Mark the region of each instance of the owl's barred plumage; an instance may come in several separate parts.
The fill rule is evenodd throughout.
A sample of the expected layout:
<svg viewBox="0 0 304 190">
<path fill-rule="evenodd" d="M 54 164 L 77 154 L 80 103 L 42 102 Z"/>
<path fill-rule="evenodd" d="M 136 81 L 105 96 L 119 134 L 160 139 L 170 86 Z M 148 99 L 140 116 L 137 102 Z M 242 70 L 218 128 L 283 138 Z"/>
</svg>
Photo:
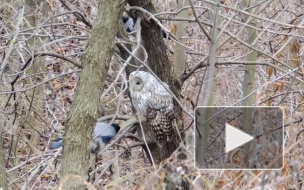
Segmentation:
<svg viewBox="0 0 304 190">
<path fill-rule="evenodd" d="M 131 98 L 134 106 L 138 114 L 146 116 L 149 124 L 156 137 L 158 142 L 161 144 L 165 141 L 170 141 L 174 132 L 174 123 L 173 98 L 171 94 L 165 89 L 163 85 L 168 86 L 164 81 L 162 84 L 151 74 L 143 71 L 135 71 L 130 74 L 129 86 Z"/>
<path fill-rule="evenodd" d="M 166 141 L 170 141 L 173 133 L 172 123 L 174 118 L 174 115 L 173 110 L 162 109 L 158 110 L 148 108 L 147 113 L 147 118 L 150 125 L 157 138 L 157 139 L 161 144 L 164 140 Z"/>
</svg>

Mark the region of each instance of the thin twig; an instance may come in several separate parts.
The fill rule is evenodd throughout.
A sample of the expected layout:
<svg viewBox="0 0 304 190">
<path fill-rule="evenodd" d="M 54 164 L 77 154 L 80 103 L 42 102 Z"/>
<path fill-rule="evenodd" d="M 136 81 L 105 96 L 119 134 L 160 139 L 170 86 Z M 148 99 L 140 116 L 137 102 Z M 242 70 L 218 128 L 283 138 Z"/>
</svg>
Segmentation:
<svg viewBox="0 0 304 190">
<path fill-rule="evenodd" d="M 30 87 L 23 89 L 16 90 L 12 91 L 8 91 L 0 92 L 0 95 L 7 94 L 9 94 L 19 92 L 24 92 L 30 90 L 39 86 L 48 82 L 57 78 L 65 75 L 70 74 L 77 72 L 79 72 L 82 70 L 73 70 L 75 71 L 66 72 L 58 75 L 54 77 L 48 79 L 42 82 L 36 84 Z"/>
<path fill-rule="evenodd" d="M 192 10 L 194 16 L 197 21 L 198 24 L 201 29 L 208 39 L 210 41 L 211 41 L 211 37 L 209 33 L 207 31 L 203 26 L 201 22 L 199 21 L 198 16 L 197 14 L 194 6 L 192 0 L 189 0 Z"/>
<path fill-rule="evenodd" d="M 101 180 L 103 179 L 101 178 L 104 173 L 111 167 L 114 162 L 114 160 L 120 157 L 126 153 L 129 149 L 125 149 L 125 150 L 121 152 L 121 153 L 116 156 L 118 157 L 113 158 L 104 169 L 99 175 L 99 176 L 96 178 L 100 180 L 96 180 L 92 185 L 88 187 L 89 190 L 91 186 L 95 185 Z M 139 143 L 136 143 L 129 145 L 129 148 L 134 148 L 136 147 L 145 145 L 145 143 L 141 142 L 137 142 Z"/>
<path fill-rule="evenodd" d="M 78 10 L 72 5 L 68 2 L 64 0 L 58 0 L 70 11 L 74 11 L 74 10 L 78 11 L 73 13 L 78 19 L 82 20 L 85 24 L 91 28 L 93 28 L 93 24 L 82 14 L 81 15 L 79 10 Z"/>
<path fill-rule="evenodd" d="M 20 7 L 18 17 L 16 26 L 16 30 L 15 34 L 13 38 L 9 43 L 10 43 L 8 51 L 6 52 L 5 57 L 1 65 L 0 72 L 0 79 L 2 79 L 2 77 L 4 70 L 5 70 L 8 63 L 9 58 L 13 50 L 14 46 L 15 43 L 19 34 L 20 28 L 20 26 L 22 22 L 24 14 L 25 6 L 21 6 L 23 7 Z"/>
<path fill-rule="evenodd" d="M 37 53 L 36 53 L 28 59 L 24 66 L 21 69 L 21 71 L 24 71 L 26 67 L 30 64 L 33 59 L 38 56 L 51 56 L 55 57 L 68 61 L 78 67 L 81 68 L 81 64 L 75 61 L 74 60 L 64 56 L 64 55 L 59 54 L 50 52 L 39 52 Z M 11 85 L 14 85 L 18 79 L 21 75 L 22 74 L 20 74 L 15 77 L 15 78 L 11 83 Z"/>
<path fill-rule="evenodd" d="M 293 29 L 304 29 L 304 27 L 303 26 L 287 24 L 285 23 L 273 20 L 253 14 L 250 13 L 239 9 L 224 5 L 225 4 L 219 4 L 212 2 L 214 1 L 205 0 L 201 0 L 201 1 L 212 4 L 212 5 L 221 7 L 233 10 L 234 11 L 236 11 L 249 16 L 262 20 L 275 24 L 277 24 L 291 29 L 295 28 Z"/>
</svg>

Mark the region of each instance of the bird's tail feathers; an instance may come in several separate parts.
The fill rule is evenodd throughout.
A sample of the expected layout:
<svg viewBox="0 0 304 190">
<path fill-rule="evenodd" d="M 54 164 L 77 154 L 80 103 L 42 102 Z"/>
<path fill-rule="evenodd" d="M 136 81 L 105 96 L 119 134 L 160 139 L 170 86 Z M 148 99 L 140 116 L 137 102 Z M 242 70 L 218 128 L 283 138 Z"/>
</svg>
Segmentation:
<svg viewBox="0 0 304 190">
<path fill-rule="evenodd" d="M 101 138 L 99 137 L 98 137 L 94 139 L 90 142 L 90 148 L 92 153 L 97 154 L 105 148 L 105 143 L 103 143 Z"/>
<path fill-rule="evenodd" d="M 63 141 L 61 140 L 57 141 L 56 143 L 56 141 L 50 142 L 49 147 L 52 151 L 52 149 L 57 149 L 61 147 L 63 143 Z"/>
</svg>

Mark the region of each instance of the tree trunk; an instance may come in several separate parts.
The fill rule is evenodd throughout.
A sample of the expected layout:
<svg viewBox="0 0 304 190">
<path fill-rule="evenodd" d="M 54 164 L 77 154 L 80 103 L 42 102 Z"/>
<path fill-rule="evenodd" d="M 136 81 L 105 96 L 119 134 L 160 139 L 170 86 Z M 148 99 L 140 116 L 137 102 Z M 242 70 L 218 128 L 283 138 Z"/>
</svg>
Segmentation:
<svg viewBox="0 0 304 190">
<path fill-rule="evenodd" d="M 171 91 L 175 94 L 176 97 L 179 97 L 181 92 L 181 85 L 179 79 L 174 75 L 168 58 L 166 52 L 166 47 L 161 30 L 157 23 L 151 19 L 149 21 L 144 19 L 143 19 L 141 23 L 141 31 L 142 39 L 144 43 L 144 47 L 148 55 L 148 65 L 151 69 L 162 81 L 167 83 L 170 87 Z M 155 164 L 159 164 L 163 160 L 171 156 L 171 155 L 178 147 L 180 143 L 179 135 L 178 135 L 176 129 L 175 132 L 174 137 L 171 142 L 166 142 L 160 147 L 155 143 L 151 145 L 149 142 L 149 148 L 152 154 Z M 151 1 L 141 0 L 128 0 L 129 6 L 137 6 L 145 9 L 151 13 L 157 13 Z M 176 121 L 179 132 L 183 131 L 184 127 L 182 117 L 182 109 L 175 100 L 174 103 L 174 109 Z M 174 184 L 170 178 L 170 176 L 166 176 L 164 180 L 166 184 L 166 189 L 176 189 L 176 184 Z M 151 136 L 151 129 L 145 127 L 145 136 Z M 183 189 L 187 189 L 188 185 L 186 181 L 182 180 Z M 163 167 L 172 172 L 171 168 L 166 166 Z M 140 12 L 136 12 L 137 16 L 141 16 Z M 152 135 L 152 140 L 156 140 Z"/>
<path fill-rule="evenodd" d="M 174 72 L 176 76 L 180 76 L 185 70 L 186 64 L 185 47 L 179 44 L 176 44 L 174 54 Z M 186 41 L 185 35 L 186 36 L 187 35 L 187 31 L 186 27 L 187 25 L 187 21 L 178 21 L 176 25 L 176 35 L 178 39 L 181 44 L 185 45 Z M 189 6 L 189 0 L 179 0 L 177 6 L 178 10 L 183 8 Z M 185 9 L 178 14 L 177 17 L 182 18 L 188 18 L 188 9 Z"/>
<path fill-rule="evenodd" d="M 28 91 L 26 93 L 30 101 L 26 102 L 25 111 L 26 115 L 23 117 L 26 119 L 21 119 L 22 123 L 25 127 L 26 130 L 30 131 L 29 139 L 33 147 L 37 147 L 37 146 L 40 141 L 40 135 L 38 131 L 42 131 L 42 125 L 37 118 L 33 110 L 34 108 L 43 109 L 43 100 L 44 102 L 43 95 L 44 97 L 43 90 L 43 85 L 41 85 L 36 88 Z M 26 19 L 30 27 L 36 27 L 37 23 L 39 5 L 41 4 L 42 0 L 27 0 L 23 2 L 26 7 Z M 44 79 L 39 77 L 39 79 L 34 75 L 35 73 L 42 72 L 44 67 L 44 58 L 36 58 L 36 64 L 34 64 L 29 68 L 28 73 L 34 76 L 25 82 L 30 83 L 34 83 Z M 32 52 L 35 52 L 35 46 L 40 45 L 39 41 L 34 38 L 30 38 L 32 39 L 27 40 L 28 47 L 30 48 Z M 45 16 L 45 11 L 41 10 L 43 16 Z M 31 150 L 36 154 L 39 154 L 39 152 L 35 152 L 35 150 Z"/>
<path fill-rule="evenodd" d="M 147 52 L 148 56 L 148 65 L 155 74 L 163 81 L 167 83 L 174 94 L 179 98 L 181 87 L 178 79 L 173 73 L 166 52 L 166 47 L 160 27 L 151 19 L 148 21 L 143 19 L 141 24 L 142 30 L 141 35 L 142 33 L 142 39 L 144 42 L 144 46 Z M 153 2 L 148 2 L 144 0 L 129 0 L 128 3 L 132 6 L 136 6 L 141 7 L 152 13 L 156 13 L 156 11 L 152 3 Z M 171 155 L 173 151 L 167 152 L 169 151 L 163 151 L 149 145 L 150 149 L 153 149 L 154 151 L 151 150 L 153 157 L 158 158 L 161 151 L 160 159 L 158 160 L 163 160 L 167 158 Z M 182 110 L 174 100 L 175 108 L 175 115 L 177 119 L 177 124 L 179 131 L 183 131 Z M 173 141 L 167 144 L 170 144 L 170 150 L 175 150 L 179 145 L 178 140 L 173 138 Z M 141 12 L 136 12 L 137 16 L 141 15 Z M 179 136 L 176 134 L 176 139 Z M 167 146 L 165 146 L 167 150 Z M 160 162 L 156 162 L 157 164 Z"/>
<path fill-rule="evenodd" d="M 124 0 L 100 0 L 99 5 L 99 15 L 96 21 L 95 21 L 91 36 L 85 50 L 86 53 L 82 62 L 83 66 L 73 102 L 71 110 L 68 115 L 68 118 L 66 124 L 66 133 L 64 139 L 64 150 L 61 168 L 61 185 L 62 189 L 85 189 L 85 184 L 88 173 L 90 151 L 88 147 L 90 142 L 93 129 L 95 125 L 100 104 L 100 99 L 104 86 L 104 82 L 106 77 L 113 52 L 115 37 L 117 33 L 118 25 L 124 5 Z"/>
<path fill-rule="evenodd" d="M 245 68 L 244 78 L 242 88 L 243 94 L 243 98 L 249 95 L 254 90 L 254 86 L 255 74 L 256 66 L 254 65 L 246 65 Z M 242 123 L 247 125 L 243 126 L 242 130 L 249 134 L 252 132 L 253 124 L 253 109 L 251 108 L 244 108 L 243 111 L 243 119 Z M 257 33 L 255 29 L 250 27 L 247 28 L 248 32 L 248 37 L 247 41 L 252 47 L 256 47 L 255 41 L 257 37 Z M 250 96 L 244 99 L 242 103 L 243 106 L 253 106 L 255 96 L 251 95 Z M 247 60 L 252 62 L 256 62 L 258 53 L 257 52 L 251 50 L 253 49 L 247 49 L 252 52 L 247 56 Z M 250 151 L 250 143 L 248 143 L 244 145 L 245 154 L 245 163 L 249 164 L 248 159 L 249 159 Z M 242 0 L 240 4 L 240 8 L 244 9 L 253 5 L 253 2 L 245 0 Z M 251 20 L 250 25 L 255 26 L 255 19 Z M 248 16 L 244 16 L 244 21 L 247 21 L 249 17 Z M 249 13 L 252 13 L 251 9 L 250 9 Z M 246 166 L 249 167 L 249 165 Z"/>
<path fill-rule="evenodd" d="M 2 135 L 3 127 L 0 127 L 1 131 L 0 140 L 0 189 L 4 189 L 2 190 L 8 189 L 7 179 L 6 174 L 5 163 L 3 155 L 2 142 Z"/>
<path fill-rule="evenodd" d="M 15 113 L 11 115 L 13 119 L 8 122 L 7 118 L 1 117 L 0 118 L 0 166 L 0 189 L 8 189 L 8 184 L 6 170 L 5 165 L 6 167 L 6 160 L 4 159 L 3 142 L 3 136 L 4 128 L 8 126 L 12 126 L 13 121 L 15 121 L 16 113 Z M 4 1 L 0 1 L 1 10 L 0 11 L 1 21 L 4 16 L 4 20 L 6 20 L 6 18 L 13 17 L 14 12 L 10 11 L 6 12 L 5 9 L 10 9 L 4 5 L 8 2 Z M 11 62 L 7 65 L 13 68 L 13 72 L 16 67 L 16 65 L 17 65 L 15 61 L 9 61 Z M 18 2 L 11 2 L 10 6 L 14 8 L 18 8 Z M 2 106 L 2 103 L 6 101 L 5 97 L 1 97 L 0 103 Z M 7 25 L 12 28 L 9 29 L 15 30 L 14 29 L 13 25 L 15 26 L 15 22 L 14 20 L 12 25 Z M 16 55 L 12 52 L 11 56 L 15 56 Z M 18 176 L 16 175 L 18 174 L 14 173 L 11 175 Z M 4 70 L 5 73 L 8 70 Z M 17 16 L 19 15 L 18 13 Z M 17 17 L 16 20 L 18 19 Z M 2 33 L 2 28 L 1 31 Z M 9 59 L 11 58 L 10 56 Z M 11 74 L 13 73 L 8 73 Z"/>
<path fill-rule="evenodd" d="M 211 7 L 214 12 L 211 12 L 210 14 L 213 21 L 213 27 L 212 34 L 211 45 L 209 53 L 209 62 L 210 66 L 207 69 L 207 76 L 206 93 L 203 102 L 202 106 L 213 106 L 214 100 L 215 88 L 216 82 L 217 68 L 215 67 L 216 59 L 218 53 L 217 49 L 219 44 L 218 40 L 219 30 L 216 28 L 220 25 L 219 7 L 217 6 L 211 5 Z M 209 122 L 205 122 L 211 117 L 212 109 L 202 109 L 202 112 L 196 112 L 196 123 L 197 129 L 201 135 L 196 135 L 196 159 L 196 164 L 201 167 L 204 167 L 205 163 L 205 150 L 207 145 L 207 141 L 209 134 Z M 219 3 L 219 0 L 214 0 L 214 2 Z"/>
</svg>

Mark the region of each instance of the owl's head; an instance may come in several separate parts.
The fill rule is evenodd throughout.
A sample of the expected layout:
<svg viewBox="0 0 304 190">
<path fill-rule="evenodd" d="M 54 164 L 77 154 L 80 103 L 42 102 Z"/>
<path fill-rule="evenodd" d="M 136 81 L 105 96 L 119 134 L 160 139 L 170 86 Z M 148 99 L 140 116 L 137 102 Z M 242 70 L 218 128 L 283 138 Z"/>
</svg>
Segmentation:
<svg viewBox="0 0 304 190">
<path fill-rule="evenodd" d="M 142 91 L 145 85 L 146 85 L 150 82 L 152 82 L 154 78 L 151 74 L 144 71 L 133 71 L 129 76 L 129 89 L 131 93 L 134 93 Z"/>
<path fill-rule="evenodd" d="M 140 77 L 134 76 L 132 77 L 130 77 L 129 84 L 130 92 L 133 93 L 138 92 L 142 90 L 144 86 L 144 82 Z"/>
</svg>

